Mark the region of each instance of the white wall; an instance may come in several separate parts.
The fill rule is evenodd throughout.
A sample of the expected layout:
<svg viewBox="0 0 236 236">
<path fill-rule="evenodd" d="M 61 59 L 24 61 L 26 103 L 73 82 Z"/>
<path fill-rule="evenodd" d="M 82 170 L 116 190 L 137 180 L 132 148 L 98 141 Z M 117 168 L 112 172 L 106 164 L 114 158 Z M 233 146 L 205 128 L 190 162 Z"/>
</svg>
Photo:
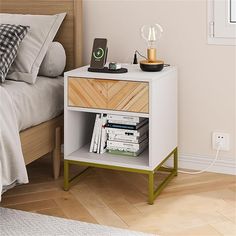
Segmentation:
<svg viewBox="0 0 236 236">
<path fill-rule="evenodd" d="M 155 0 L 151 1 L 139 0 L 131 0 L 127 1 L 115 0 L 84 0 L 84 63 L 89 63 L 92 44 L 95 37 L 104 37 L 108 39 L 109 47 L 109 55 L 108 60 L 123 62 L 131 62 L 134 50 L 137 49 L 144 53 L 146 46 L 139 33 L 140 28 L 143 24 L 150 23 L 158 23 L 162 25 L 164 29 L 164 33 L 158 51 L 158 57 L 164 59 L 166 63 L 177 65 L 179 69 L 179 145 L 181 155 L 188 155 L 206 157 L 212 158 L 216 152 L 211 149 L 211 135 L 212 131 L 221 131 L 230 133 L 231 139 L 231 150 L 228 152 L 222 152 L 220 156 L 223 160 L 235 160 L 236 156 L 235 146 L 236 118 L 236 73 L 235 69 L 236 61 L 236 46 L 219 46 L 207 44 L 207 5 L 206 1 L 200 0 L 171 0 Z"/>
</svg>

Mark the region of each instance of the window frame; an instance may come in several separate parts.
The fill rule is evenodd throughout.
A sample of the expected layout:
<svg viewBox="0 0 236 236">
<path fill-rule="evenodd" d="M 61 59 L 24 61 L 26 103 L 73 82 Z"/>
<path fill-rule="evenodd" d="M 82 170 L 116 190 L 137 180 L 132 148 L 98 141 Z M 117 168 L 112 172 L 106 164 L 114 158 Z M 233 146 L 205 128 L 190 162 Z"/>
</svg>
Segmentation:
<svg viewBox="0 0 236 236">
<path fill-rule="evenodd" d="M 234 0 L 235 14 L 235 20 L 231 21 L 232 13 L 231 15 L 232 11 L 231 10 L 232 0 L 230 2 L 230 14 L 229 12 L 230 18 L 230 23 L 236 23 L 236 0 Z"/>
<path fill-rule="evenodd" d="M 207 1 L 208 15 L 207 19 L 208 21 L 208 33 L 207 31 L 208 44 L 227 45 L 236 45 L 236 23 L 232 22 L 230 22 L 230 18 L 227 16 L 230 16 L 230 10 L 229 1 L 227 0 L 221 0 L 221 2 L 220 2 L 216 0 L 209 0 Z M 219 7 L 219 4 L 221 4 L 221 9 L 217 8 L 216 3 Z"/>
</svg>

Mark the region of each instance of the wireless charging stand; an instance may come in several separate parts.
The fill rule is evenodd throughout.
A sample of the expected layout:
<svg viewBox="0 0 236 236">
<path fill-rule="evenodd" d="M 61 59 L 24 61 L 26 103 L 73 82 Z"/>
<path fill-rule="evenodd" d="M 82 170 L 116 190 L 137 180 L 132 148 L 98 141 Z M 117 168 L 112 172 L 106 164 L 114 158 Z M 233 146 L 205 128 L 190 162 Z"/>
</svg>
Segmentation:
<svg viewBox="0 0 236 236">
<path fill-rule="evenodd" d="M 129 71 L 125 68 L 121 68 L 116 70 L 112 70 L 107 67 L 101 68 L 102 69 L 94 68 L 89 67 L 88 70 L 90 72 L 106 73 L 126 73 Z"/>
<path fill-rule="evenodd" d="M 121 68 L 116 70 L 112 70 L 105 66 L 106 61 L 108 52 L 107 43 L 107 39 L 103 38 L 95 38 L 94 40 L 91 58 L 90 65 L 90 66 L 88 69 L 89 72 L 108 73 L 125 73 L 129 71 L 125 68 Z"/>
</svg>

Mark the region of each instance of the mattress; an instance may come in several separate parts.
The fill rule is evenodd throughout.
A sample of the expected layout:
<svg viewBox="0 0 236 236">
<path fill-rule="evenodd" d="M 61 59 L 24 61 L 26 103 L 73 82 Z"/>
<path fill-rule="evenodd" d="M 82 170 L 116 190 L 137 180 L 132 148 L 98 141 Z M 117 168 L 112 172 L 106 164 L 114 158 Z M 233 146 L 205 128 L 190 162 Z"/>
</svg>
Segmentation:
<svg viewBox="0 0 236 236">
<path fill-rule="evenodd" d="M 34 85 L 28 84 L 24 82 L 7 80 L 1 85 L 5 88 L 12 99 L 18 124 L 19 131 L 21 131 L 49 120 L 59 115 L 63 112 L 63 104 L 64 98 L 63 91 L 63 76 L 55 79 L 39 76 L 35 84 Z"/>
</svg>

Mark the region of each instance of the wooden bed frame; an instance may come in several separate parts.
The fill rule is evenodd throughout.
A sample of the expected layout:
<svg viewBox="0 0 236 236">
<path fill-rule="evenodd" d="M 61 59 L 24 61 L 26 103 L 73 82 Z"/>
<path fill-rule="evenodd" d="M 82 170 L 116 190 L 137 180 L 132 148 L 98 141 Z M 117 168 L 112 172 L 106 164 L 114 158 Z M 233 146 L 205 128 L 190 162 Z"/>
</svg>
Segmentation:
<svg viewBox="0 0 236 236">
<path fill-rule="evenodd" d="M 67 12 L 66 17 L 59 30 L 55 39 L 53 40 L 61 42 L 65 49 L 67 58 L 66 70 L 69 70 L 78 67 L 82 65 L 82 0 L 0 0 L 0 12 L 5 13 L 30 14 L 49 15 L 58 13 Z M 63 138 L 63 113 L 62 115 L 43 123 L 20 132 L 20 135 L 23 153 L 26 165 L 48 153 L 52 153 L 54 179 L 58 178 L 60 170 L 61 150 L 61 146 Z"/>
</svg>

